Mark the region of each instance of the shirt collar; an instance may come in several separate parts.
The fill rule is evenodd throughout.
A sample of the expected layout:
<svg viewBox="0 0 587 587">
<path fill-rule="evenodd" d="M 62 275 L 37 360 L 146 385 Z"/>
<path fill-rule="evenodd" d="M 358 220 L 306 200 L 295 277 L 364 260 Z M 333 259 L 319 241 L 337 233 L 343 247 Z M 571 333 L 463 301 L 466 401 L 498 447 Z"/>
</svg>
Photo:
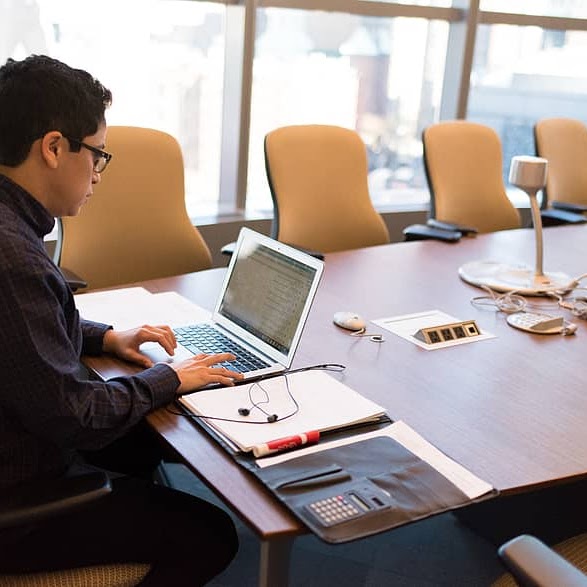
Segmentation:
<svg viewBox="0 0 587 587">
<path fill-rule="evenodd" d="M 55 222 L 54 218 L 43 205 L 28 192 L 9 178 L 0 173 L 0 201 L 12 209 L 29 224 L 36 234 L 41 238 L 48 234 L 53 229 Z"/>
</svg>

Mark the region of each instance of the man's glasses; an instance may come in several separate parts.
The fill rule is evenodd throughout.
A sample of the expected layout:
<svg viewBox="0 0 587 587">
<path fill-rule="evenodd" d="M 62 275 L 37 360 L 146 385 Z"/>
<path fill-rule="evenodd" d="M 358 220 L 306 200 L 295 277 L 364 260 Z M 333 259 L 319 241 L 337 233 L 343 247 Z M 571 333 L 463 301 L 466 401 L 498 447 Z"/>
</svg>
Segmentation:
<svg viewBox="0 0 587 587">
<path fill-rule="evenodd" d="M 71 144 L 86 148 L 96 155 L 93 168 L 95 173 L 99 174 L 103 172 L 112 158 L 112 154 L 106 152 L 96 147 L 87 144 L 79 140 L 68 137 L 65 137 Z"/>
</svg>

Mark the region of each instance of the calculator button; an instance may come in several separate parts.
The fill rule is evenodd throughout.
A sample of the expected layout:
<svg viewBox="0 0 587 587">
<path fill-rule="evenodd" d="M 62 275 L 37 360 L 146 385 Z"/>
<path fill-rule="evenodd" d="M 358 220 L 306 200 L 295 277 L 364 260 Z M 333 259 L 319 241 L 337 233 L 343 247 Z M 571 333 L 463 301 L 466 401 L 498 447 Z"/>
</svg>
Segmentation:
<svg viewBox="0 0 587 587">
<path fill-rule="evenodd" d="M 361 514 L 361 512 L 342 495 L 337 495 L 326 499 L 319 500 L 308 505 L 307 508 L 320 522 L 323 525 L 329 526 L 349 520 Z"/>
<path fill-rule="evenodd" d="M 552 334 L 561 333 L 564 326 L 564 319 L 561 317 L 556 317 L 545 314 L 522 312 L 511 314 L 507 317 L 508 324 L 519 329 L 535 333 Z"/>
</svg>

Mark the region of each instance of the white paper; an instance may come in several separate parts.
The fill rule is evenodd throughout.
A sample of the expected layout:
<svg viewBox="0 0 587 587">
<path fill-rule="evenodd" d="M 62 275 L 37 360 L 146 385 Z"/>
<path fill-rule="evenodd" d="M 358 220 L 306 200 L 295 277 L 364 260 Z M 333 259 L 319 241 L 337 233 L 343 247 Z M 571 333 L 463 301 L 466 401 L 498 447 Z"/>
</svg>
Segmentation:
<svg viewBox="0 0 587 587">
<path fill-rule="evenodd" d="M 127 330 L 146 324 L 155 326 L 166 325 L 174 327 L 206 322 L 210 317 L 210 312 L 191 302 L 175 292 L 166 292 L 153 294 L 143 288 L 135 287 L 106 291 L 75 295 L 76 306 L 83 318 L 112 325 L 116 330 Z M 192 353 L 183 347 L 178 346 L 173 356 L 169 356 L 156 342 L 146 342 L 141 345 L 140 350 L 154 362 L 174 363 L 193 357 Z"/>
<path fill-rule="evenodd" d="M 315 430 L 321 431 L 345 426 L 368 419 L 373 419 L 384 414 L 384 409 L 322 371 L 306 371 L 288 375 L 289 389 L 295 401 L 289 396 L 284 375 L 250 384 L 233 387 L 200 391 L 180 398 L 181 403 L 195 414 L 234 420 L 229 422 L 207 418 L 206 422 L 232 441 L 244 451 L 249 450 L 255 445 Z M 269 424 L 265 413 L 252 406 L 253 402 L 258 404 L 269 414 L 277 414 L 280 420 Z M 243 407 L 251 409 L 250 416 L 241 416 L 237 411 Z M 296 413 L 296 401 L 299 408 Z"/>
<path fill-rule="evenodd" d="M 473 499 L 485 494 L 492 490 L 492 486 L 472 473 L 440 451 L 402 421 L 398 421 L 384 428 L 375 431 L 362 434 L 355 434 L 350 437 L 315 445 L 270 457 L 266 457 L 256 460 L 257 465 L 262 468 L 277 464 L 306 455 L 376 437 L 388 437 L 393 439 L 434 468 L 462 491 L 468 498 Z"/>
<path fill-rule="evenodd" d="M 393 438 L 417 456 L 432 466 L 461 490 L 471 499 L 478 497 L 492 490 L 492 486 L 479 478 L 436 448 L 403 422 L 399 421 L 396 425 Z"/>
<path fill-rule="evenodd" d="M 136 321 L 135 309 L 142 309 L 148 302 L 153 295 L 144 288 L 134 287 L 109 291 L 77 294 L 75 296 L 76 307 L 84 319 L 110 324 L 117 330 L 123 330 L 138 326 L 144 322 L 144 316 L 141 316 L 140 321 Z"/>
<path fill-rule="evenodd" d="M 432 310 L 430 311 L 373 320 L 373 323 L 409 341 L 418 346 L 427 350 L 433 350 L 495 338 L 495 335 L 483 330 L 479 327 L 480 335 L 468 337 L 449 341 L 444 341 L 433 344 L 427 344 L 413 336 L 419 329 L 461 322 L 461 320 L 438 310 Z"/>
<path fill-rule="evenodd" d="M 198 306 L 175 292 L 168 292 L 153 294 L 141 287 L 120 289 L 108 291 L 79 294 L 75 296 L 76 305 L 82 317 L 86 319 L 111 324 L 116 330 L 124 330 L 136 327 L 144 324 L 178 326 L 191 324 L 206 321 L 210 316 L 210 312 Z"/>
<path fill-rule="evenodd" d="M 155 305 L 160 313 L 161 319 L 160 323 L 168 324 L 173 327 L 178 326 L 182 326 L 209 321 L 212 312 L 195 304 L 186 298 L 175 292 L 164 292 L 162 293 L 153 294 Z"/>
</svg>

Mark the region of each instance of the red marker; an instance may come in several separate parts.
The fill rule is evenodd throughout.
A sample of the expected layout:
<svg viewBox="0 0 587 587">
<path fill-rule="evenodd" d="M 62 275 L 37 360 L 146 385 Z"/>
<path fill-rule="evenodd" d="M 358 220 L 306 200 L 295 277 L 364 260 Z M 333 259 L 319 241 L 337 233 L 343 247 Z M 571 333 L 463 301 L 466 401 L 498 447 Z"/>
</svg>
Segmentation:
<svg viewBox="0 0 587 587">
<path fill-rule="evenodd" d="M 253 455 L 257 458 L 269 455 L 274 453 L 281 452 L 293 449 L 303 445 L 316 443 L 319 441 L 320 435 L 319 431 L 310 431 L 299 435 L 295 435 L 278 439 L 257 445 L 253 446 Z"/>
</svg>

